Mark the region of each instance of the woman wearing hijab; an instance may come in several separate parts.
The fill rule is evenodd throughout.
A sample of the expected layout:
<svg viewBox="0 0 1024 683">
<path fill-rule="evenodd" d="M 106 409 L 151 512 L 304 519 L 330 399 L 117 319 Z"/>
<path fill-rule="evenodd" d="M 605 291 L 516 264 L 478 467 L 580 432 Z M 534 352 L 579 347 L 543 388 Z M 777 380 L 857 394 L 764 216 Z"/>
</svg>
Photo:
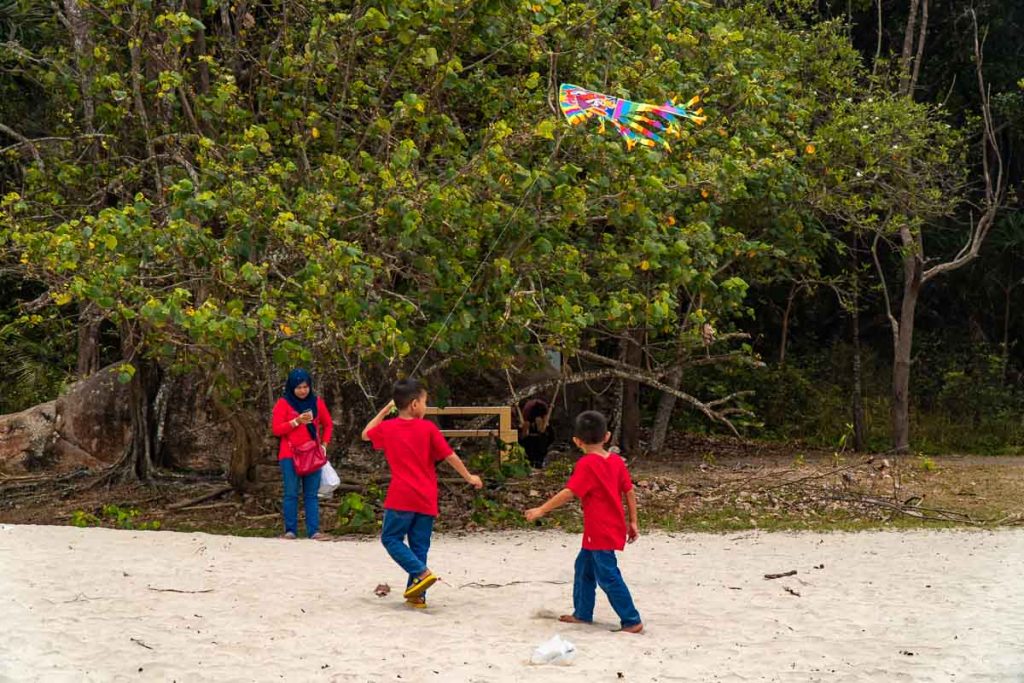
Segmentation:
<svg viewBox="0 0 1024 683">
<path fill-rule="evenodd" d="M 320 469 L 302 477 L 296 473 L 293 460 L 293 449 L 312 441 L 319 441 L 325 451 L 332 434 L 333 426 L 325 402 L 314 393 L 312 378 L 309 372 L 303 369 L 294 369 L 288 376 L 284 394 L 274 406 L 271 425 L 273 434 L 279 438 L 280 443 L 278 457 L 284 483 L 283 508 L 285 532 L 282 538 L 295 539 L 297 535 L 298 517 L 298 493 L 300 480 L 302 485 L 307 534 L 309 538 L 320 540 L 325 536 L 319 532 L 318 492 L 321 476 Z"/>
</svg>

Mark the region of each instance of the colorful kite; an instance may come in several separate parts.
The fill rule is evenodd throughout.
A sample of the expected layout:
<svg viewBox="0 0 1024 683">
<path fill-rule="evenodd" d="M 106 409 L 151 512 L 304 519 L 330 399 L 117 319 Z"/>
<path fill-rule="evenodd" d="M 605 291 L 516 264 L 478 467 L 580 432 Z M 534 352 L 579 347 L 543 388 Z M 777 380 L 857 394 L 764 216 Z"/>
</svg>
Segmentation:
<svg viewBox="0 0 1024 683">
<path fill-rule="evenodd" d="M 679 136 L 679 119 L 688 119 L 699 125 L 705 121 L 702 109 L 689 110 L 701 100 L 698 95 L 681 107 L 671 100 L 660 106 L 616 98 L 569 84 L 562 84 L 560 88 L 560 108 L 570 124 L 576 125 L 596 116 L 600 120 L 602 133 L 607 120 L 626 141 L 627 148 L 631 149 L 637 144 L 653 148 L 659 144 L 671 151 L 670 145 L 663 135 L 668 134 Z"/>
</svg>

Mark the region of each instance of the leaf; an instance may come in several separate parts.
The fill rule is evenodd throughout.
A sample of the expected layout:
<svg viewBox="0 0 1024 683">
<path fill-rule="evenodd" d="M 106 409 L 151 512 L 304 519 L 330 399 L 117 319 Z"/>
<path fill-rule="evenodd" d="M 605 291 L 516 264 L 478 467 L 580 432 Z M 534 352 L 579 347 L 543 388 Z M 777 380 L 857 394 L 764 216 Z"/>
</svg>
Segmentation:
<svg viewBox="0 0 1024 683">
<path fill-rule="evenodd" d="M 554 121 L 550 119 L 545 119 L 538 123 L 536 127 L 535 132 L 539 137 L 547 139 L 554 139 L 553 133 L 556 125 Z"/>
</svg>

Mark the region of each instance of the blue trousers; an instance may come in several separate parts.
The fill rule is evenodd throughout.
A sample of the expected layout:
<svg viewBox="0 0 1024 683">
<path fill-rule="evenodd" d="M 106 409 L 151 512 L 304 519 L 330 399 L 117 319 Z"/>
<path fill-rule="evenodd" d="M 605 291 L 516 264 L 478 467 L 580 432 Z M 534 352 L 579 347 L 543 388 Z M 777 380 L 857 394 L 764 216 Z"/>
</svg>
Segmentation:
<svg viewBox="0 0 1024 683">
<path fill-rule="evenodd" d="M 283 479 L 283 514 L 286 533 L 290 532 L 297 535 L 298 517 L 298 494 L 300 479 L 302 484 L 307 536 L 311 537 L 319 531 L 319 511 L 318 494 L 321 478 L 320 470 L 299 478 L 295 471 L 293 460 L 288 458 L 279 461 Z"/>
<path fill-rule="evenodd" d="M 573 592 L 574 616 L 581 621 L 592 622 L 595 604 L 596 586 L 600 586 L 607 596 L 623 627 L 633 626 L 641 623 L 641 619 L 619 569 L 614 551 L 581 549 L 575 563 L 575 574 Z"/>
<path fill-rule="evenodd" d="M 427 561 L 434 521 L 434 516 L 413 512 L 385 509 L 381 537 L 381 541 L 390 556 L 409 575 L 407 586 L 428 568 Z"/>
</svg>

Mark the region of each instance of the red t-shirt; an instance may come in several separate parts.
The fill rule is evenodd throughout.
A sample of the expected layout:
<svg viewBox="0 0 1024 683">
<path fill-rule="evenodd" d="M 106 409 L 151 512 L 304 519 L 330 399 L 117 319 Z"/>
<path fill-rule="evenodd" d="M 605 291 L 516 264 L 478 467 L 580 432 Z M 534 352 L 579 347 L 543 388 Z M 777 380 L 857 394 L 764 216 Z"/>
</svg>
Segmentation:
<svg viewBox="0 0 1024 683">
<path fill-rule="evenodd" d="M 621 496 L 634 487 L 623 459 L 613 452 L 606 457 L 590 452 L 577 461 L 573 474 L 566 485 L 581 501 L 584 520 L 583 540 L 582 547 L 589 550 L 623 550 L 626 539 L 626 525 Z"/>
<path fill-rule="evenodd" d="M 384 503 L 386 509 L 415 512 L 436 517 L 438 513 L 438 494 L 435 464 L 454 453 L 436 425 L 428 420 L 395 418 L 382 422 L 367 433 L 374 449 L 383 450 L 391 471 L 391 480 Z"/>
</svg>

